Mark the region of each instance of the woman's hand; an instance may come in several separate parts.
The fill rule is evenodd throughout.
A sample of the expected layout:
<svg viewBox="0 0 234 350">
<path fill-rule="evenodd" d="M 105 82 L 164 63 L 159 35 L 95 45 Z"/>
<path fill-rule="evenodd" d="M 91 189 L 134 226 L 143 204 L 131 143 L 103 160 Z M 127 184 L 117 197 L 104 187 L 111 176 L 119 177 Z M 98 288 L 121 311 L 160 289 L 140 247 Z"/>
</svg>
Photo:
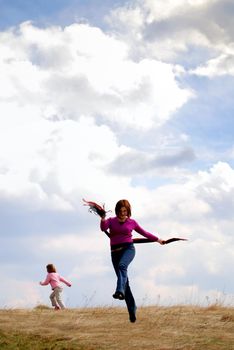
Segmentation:
<svg viewBox="0 0 234 350">
<path fill-rule="evenodd" d="M 158 238 L 157 243 L 161 244 L 159 245 L 164 245 L 164 242 L 166 241 L 159 239 Z"/>
</svg>

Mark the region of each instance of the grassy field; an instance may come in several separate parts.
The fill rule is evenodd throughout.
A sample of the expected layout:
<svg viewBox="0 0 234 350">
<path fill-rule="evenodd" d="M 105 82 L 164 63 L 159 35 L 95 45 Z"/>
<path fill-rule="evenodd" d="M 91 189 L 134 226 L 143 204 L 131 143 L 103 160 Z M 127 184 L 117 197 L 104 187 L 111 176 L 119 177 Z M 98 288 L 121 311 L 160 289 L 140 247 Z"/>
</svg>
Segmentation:
<svg viewBox="0 0 234 350">
<path fill-rule="evenodd" d="M 71 309 L 56 311 L 41 306 L 31 310 L 4 309 L 0 310 L 0 349 L 23 350 L 113 350 L 129 350 L 133 349 L 142 350 L 180 350 L 234 350 L 234 308 L 227 308 L 214 305 L 209 307 L 203 308 L 196 306 L 152 307 L 144 307 L 138 308 L 138 318 L 136 323 L 130 323 L 125 308 L 93 308 Z"/>
</svg>

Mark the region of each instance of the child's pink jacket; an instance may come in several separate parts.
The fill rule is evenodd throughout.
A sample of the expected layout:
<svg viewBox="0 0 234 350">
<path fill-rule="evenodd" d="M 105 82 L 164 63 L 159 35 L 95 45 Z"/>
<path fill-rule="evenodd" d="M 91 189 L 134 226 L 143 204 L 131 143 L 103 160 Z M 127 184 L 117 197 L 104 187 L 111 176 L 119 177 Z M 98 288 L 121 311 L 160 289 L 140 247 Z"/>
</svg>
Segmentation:
<svg viewBox="0 0 234 350">
<path fill-rule="evenodd" d="M 57 287 L 62 287 L 60 282 L 62 282 L 66 284 L 66 285 L 70 287 L 71 285 L 71 283 L 69 282 L 57 273 L 53 272 L 54 273 L 48 273 L 46 278 L 44 282 L 40 282 L 41 285 L 46 285 L 50 284 L 52 289 L 56 288 Z"/>
</svg>

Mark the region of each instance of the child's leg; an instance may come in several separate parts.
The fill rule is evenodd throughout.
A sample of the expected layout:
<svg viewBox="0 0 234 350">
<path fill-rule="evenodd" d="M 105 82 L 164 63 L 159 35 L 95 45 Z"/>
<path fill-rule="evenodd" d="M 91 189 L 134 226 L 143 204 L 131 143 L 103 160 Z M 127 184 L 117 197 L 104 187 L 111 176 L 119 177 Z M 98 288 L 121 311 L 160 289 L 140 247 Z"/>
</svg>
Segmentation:
<svg viewBox="0 0 234 350">
<path fill-rule="evenodd" d="M 54 289 L 53 291 L 50 295 L 50 299 L 52 304 L 52 306 L 56 307 L 60 307 L 59 306 L 56 300 L 56 294 Z"/>
<path fill-rule="evenodd" d="M 63 308 L 64 310 L 65 306 L 62 300 L 61 296 L 63 289 L 60 287 L 56 287 L 54 290 L 55 294 L 55 298 L 58 305 L 59 305 L 62 310 Z"/>
</svg>

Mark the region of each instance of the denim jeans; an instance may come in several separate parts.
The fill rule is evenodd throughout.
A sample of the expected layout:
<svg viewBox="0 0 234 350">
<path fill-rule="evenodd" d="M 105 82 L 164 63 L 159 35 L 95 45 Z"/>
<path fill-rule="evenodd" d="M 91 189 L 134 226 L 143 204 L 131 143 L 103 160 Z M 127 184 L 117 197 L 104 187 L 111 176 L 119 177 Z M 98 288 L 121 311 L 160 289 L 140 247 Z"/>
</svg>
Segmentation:
<svg viewBox="0 0 234 350">
<path fill-rule="evenodd" d="M 129 265 L 134 258 L 135 256 L 135 248 L 133 244 L 129 244 L 129 245 L 120 250 L 115 251 L 111 253 L 112 263 L 116 273 L 117 277 L 117 282 L 116 291 L 118 292 L 122 292 L 125 296 L 125 300 L 129 313 L 135 313 L 136 309 L 136 306 L 135 301 L 130 288 L 129 283 L 127 272 L 128 265 Z"/>
</svg>

